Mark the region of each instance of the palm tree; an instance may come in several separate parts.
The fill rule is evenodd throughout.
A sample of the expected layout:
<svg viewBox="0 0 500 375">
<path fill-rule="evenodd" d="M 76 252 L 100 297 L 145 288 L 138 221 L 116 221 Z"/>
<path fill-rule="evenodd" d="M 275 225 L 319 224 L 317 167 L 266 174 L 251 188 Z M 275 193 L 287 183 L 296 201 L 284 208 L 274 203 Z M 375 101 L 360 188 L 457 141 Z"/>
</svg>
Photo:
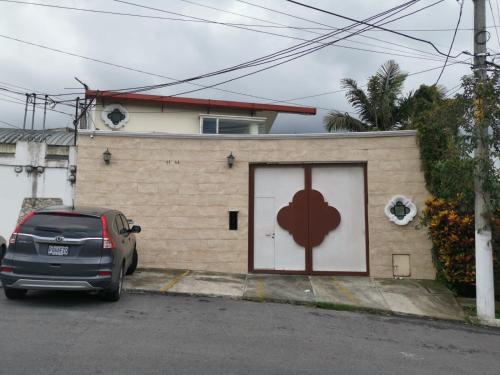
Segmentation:
<svg viewBox="0 0 500 375">
<path fill-rule="evenodd" d="M 443 103 L 446 99 L 446 89 L 440 85 L 433 85 L 429 86 L 422 84 L 416 91 L 412 91 L 405 97 L 399 100 L 399 117 L 403 128 L 415 128 L 415 122 L 418 118 L 418 117 L 423 115 L 428 111 Z"/>
<path fill-rule="evenodd" d="M 347 113 L 343 113 L 338 111 L 333 111 L 324 117 L 325 128 L 330 132 L 337 131 L 353 131 L 390 130 L 399 129 L 403 127 L 400 108 L 400 103 L 402 99 L 400 98 L 402 87 L 407 75 L 401 71 L 399 66 L 394 60 L 390 60 L 383 64 L 376 74 L 369 78 L 367 86 L 367 92 L 360 88 L 355 80 L 348 78 L 341 80 L 342 87 L 347 89 L 346 97 L 349 102 L 355 109 L 360 119 L 354 118 Z"/>
</svg>

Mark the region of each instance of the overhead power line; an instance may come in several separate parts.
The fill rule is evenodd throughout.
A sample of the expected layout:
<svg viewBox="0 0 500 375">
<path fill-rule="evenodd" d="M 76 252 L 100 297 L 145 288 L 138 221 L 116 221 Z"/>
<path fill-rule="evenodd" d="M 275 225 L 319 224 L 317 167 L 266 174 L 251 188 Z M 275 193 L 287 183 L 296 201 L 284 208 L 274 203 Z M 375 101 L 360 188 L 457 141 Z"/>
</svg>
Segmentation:
<svg viewBox="0 0 500 375">
<path fill-rule="evenodd" d="M 69 96 L 75 95 L 79 95 L 83 94 L 81 92 L 77 93 L 73 93 L 55 94 L 50 94 L 46 92 L 42 92 L 41 90 L 34 90 L 30 88 L 25 87 L 9 83 L 0 81 L 0 84 L 20 89 L 27 90 L 32 93 L 36 93 L 38 95 L 47 95 L 50 97 Z M 10 90 L 13 91 L 15 90 Z M 18 93 L 20 92 L 15 92 Z"/>
<path fill-rule="evenodd" d="M 299 103 L 295 103 L 299 100 L 308 99 L 340 93 L 347 91 L 347 89 L 337 89 L 339 90 L 334 90 L 306 96 L 293 98 L 289 99 L 274 99 L 255 95 L 251 95 L 254 98 L 264 100 L 269 103 L 282 103 L 303 106 L 307 106 L 310 104 Z M 421 74 L 443 68 L 441 65 L 438 66 L 414 72 L 408 74 L 408 76 L 420 75 Z M 315 105 L 313 106 L 319 110 L 328 111 L 334 110 L 331 108 L 327 108 Z M 145 111 L 128 111 L 131 113 L 144 113 L 148 114 L 155 113 L 157 112 Z M 449 66 L 456 65 L 465 62 L 465 60 L 454 62 L 447 65 Z M 41 91 L 39 90 L 34 90 L 30 88 L 9 84 L 15 86 L 26 89 L 31 92 L 34 91 Z M 74 107 L 74 105 L 70 105 L 69 102 L 74 102 L 76 99 L 72 99 L 65 103 L 69 106 Z M 146 74 L 156 76 L 160 76 L 160 75 L 153 73 L 145 73 Z M 233 92 L 242 95 L 251 96 L 249 94 Z M 24 105 L 24 102 L 15 102 L 15 104 L 20 104 Z M 167 113 L 176 113 L 179 111 L 171 111 Z M 232 91 L 227 90 L 219 89 L 220 91 Z M 217 90 L 218 88 L 215 87 L 212 89 Z M 367 86 L 364 85 L 360 87 Z M 162 76 L 161 77 L 166 78 Z"/>
<path fill-rule="evenodd" d="M 180 13 L 136 3 L 122 0 L 111 0 L 120 3 L 146 9 L 179 16 L 188 17 L 194 20 L 226 26 L 257 32 L 294 40 L 305 41 L 309 41 L 308 39 L 287 35 L 257 30 L 247 27 L 237 25 L 233 23 L 229 23 L 210 20 L 204 18 L 196 17 Z M 363 49 L 336 44 L 334 47 L 345 48 L 363 51 Z M 395 56 L 410 57 L 420 59 L 425 58 L 420 55 L 419 57 L 410 55 L 406 55 L 404 56 L 396 54 L 391 54 Z M 375 53 L 390 54 L 384 51 L 365 50 L 364 51 L 373 52 Z M 351 40 L 348 42 L 368 45 L 366 43 Z M 430 54 L 425 51 L 417 50 L 426 54 Z M 408 53 L 406 51 L 396 50 L 396 51 Z M 338 28 L 333 28 L 333 30 L 341 30 Z M 445 0 L 439 0 L 437 3 L 444 1 Z M 321 33 L 314 33 L 321 36 Z M 321 43 L 319 40 L 314 43 Z M 389 47 L 383 47 L 382 48 L 390 49 Z M 192 1 L 188 3 L 196 4 Z M 376 38 L 370 38 L 372 39 L 381 40 Z M 429 55 L 435 56 L 433 53 Z M 369 45 L 374 46 L 373 44 L 368 44 Z M 416 50 L 411 48 L 409 50 Z M 415 0 L 416 2 L 421 0 Z M 216 9 L 211 7 L 209 8 Z M 409 48 L 404 46 L 402 47 Z"/>
<path fill-rule="evenodd" d="M 447 65 L 449 55 L 453 47 L 459 26 L 461 21 L 463 10 L 464 0 L 461 0 L 459 11 L 458 19 L 457 22 L 450 45 L 446 59 L 438 77 L 435 83 L 436 86 L 438 84 Z"/>
<path fill-rule="evenodd" d="M 23 129 L 21 127 L 14 125 L 11 123 L 7 122 L 3 120 L 0 120 L 0 123 L 7 125 L 7 126 L 19 129 Z"/>
<path fill-rule="evenodd" d="M 122 89 L 115 89 L 109 91 L 127 91 L 134 90 L 134 92 L 164 87 L 176 84 L 185 83 L 200 79 L 241 69 L 275 61 L 291 56 L 294 51 L 300 50 L 308 46 L 317 41 L 322 41 L 329 38 L 334 35 L 338 34 L 340 32 L 332 32 L 319 37 L 315 38 L 275 52 L 237 65 L 213 72 L 166 84 L 133 87 Z M 393 10 L 408 6 L 408 4 L 415 3 L 415 0 L 390 9 L 380 14 L 386 14 Z M 133 4 L 138 7 L 144 7 L 143 5 L 127 2 L 127 4 Z M 156 8 L 152 8 L 161 12 L 165 10 Z M 343 31 L 353 27 L 352 25 L 343 29 Z M 372 19 L 376 17 L 381 17 L 377 15 L 369 18 Z M 146 7 L 147 9 L 151 9 L 151 7 Z M 321 45 L 322 48 L 325 45 Z"/>
<path fill-rule="evenodd" d="M 11 99 L 0 98 L 1 102 L 2 101 L 20 105 L 25 106 L 25 102 L 20 100 L 16 98 L 12 98 L 11 96 Z M 70 114 L 65 112 L 49 108 L 46 109 L 49 111 L 50 111 L 66 115 L 67 116 L 72 117 L 74 116 Z M 44 108 L 38 104 L 34 105 L 38 108 Z M 1 95 L 7 97 L 9 97 L 4 94 L 0 94 Z"/>
<path fill-rule="evenodd" d="M 121 69 L 151 76 L 161 78 L 168 79 L 174 81 L 178 81 L 179 79 L 174 77 L 168 76 L 161 74 L 149 72 L 144 70 L 131 67 L 91 57 L 86 56 L 63 50 L 54 48 L 44 45 L 39 44 L 0 34 L 0 38 L 4 38 L 10 40 L 24 44 L 44 49 L 49 51 L 83 59 L 89 61 L 95 62 L 101 64 L 110 66 Z M 271 100 L 271 99 L 263 97 L 240 92 L 236 91 L 219 88 L 212 88 L 215 90 L 219 91 L 258 99 Z M 194 86 L 208 88 L 208 86 L 192 82 L 188 82 L 186 83 Z"/>
<path fill-rule="evenodd" d="M 388 44 L 400 46 L 410 51 L 416 51 L 424 54 L 408 54 L 408 51 L 382 46 L 375 44 L 362 42 L 354 40 L 349 40 L 348 43 L 352 43 L 380 48 L 384 48 L 386 50 L 378 50 L 358 48 L 340 44 L 334 45 L 334 47 L 362 51 L 407 58 L 422 59 L 432 59 L 427 56 L 439 56 L 435 54 L 395 43 L 389 42 L 376 38 L 360 35 L 362 37 L 376 40 Z M 82 11 L 87 12 L 109 14 L 113 15 L 137 17 L 159 19 L 188 21 L 191 20 L 200 23 L 214 23 L 225 26 L 253 26 L 247 25 L 214 21 L 196 18 L 190 19 L 175 19 L 166 17 L 152 16 L 128 13 L 110 11 L 106 11 L 84 8 L 80 8 L 47 4 L 22 1 L 12 0 L 0 0 L 0 2 L 4 2 L 25 5 L 30 5 L 46 7 L 64 10 Z M 293 40 L 307 41 L 307 39 L 276 33 L 269 33 L 273 36 L 287 38 Z M 228 12 L 221 9 L 212 7 L 186 0 L 179 0 L 221 11 Z M 261 31 L 245 27 L 245 30 L 259 32 Z M 311 32 L 320 36 L 322 33 L 315 32 Z M 392 53 L 387 51 L 402 52 L 400 53 Z M 191 16 L 182 14 L 185 17 L 193 17 Z M 433 61 L 439 61 L 435 57 Z"/>
<path fill-rule="evenodd" d="M 303 49 L 318 41 L 322 41 L 331 37 L 352 29 L 361 23 L 356 22 L 341 29 L 296 45 L 256 59 L 234 66 L 217 71 L 189 78 L 179 81 L 165 84 L 136 87 L 114 90 L 112 91 L 119 91 L 138 92 L 171 86 L 218 75 L 238 70 L 270 63 L 278 60 L 279 62 L 270 66 L 224 81 L 208 86 L 213 87 L 261 72 L 312 53 L 327 46 L 361 33 L 369 29 L 373 26 L 366 26 L 365 28 L 349 34 L 341 38 L 313 47 L 307 49 Z M 420 0 L 413 0 L 392 8 L 368 18 L 362 22 L 372 21 L 377 18 L 384 17 L 376 22 L 378 24 L 409 7 Z M 191 90 L 174 95 L 180 95 L 200 90 Z M 396 18 L 386 22 L 387 23 L 392 22 L 403 17 L 403 16 Z M 112 0 L 122 2 L 121 0 Z M 426 9 L 422 8 L 416 11 Z M 125 3 L 131 4 L 129 1 Z M 142 5 L 135 5 L 141 7 Z"/>
<path fill-rule="evenodd" d="M 277 36 L 284 37 L 290 37 L 285 35 L 266 31 L 253 29 L 248 27 L 230 23 L 216 21 L 210 20 L 204 18 L 192 16 L 176 12 L 168 11 L 167 10 L 145 5 L 123 0 L 111 0 L 111 1 L 145 9 L 162 12 L 163 13 L 184 17 L 202 22 L 226 26 L 239 29 L 253 31 L 258 33 Z"/>
<path fill-rule="evenodd" d="M 47 49 L 52 51 L 92 61 L 124 69 L 149 75 L 173 80 L 177 80 L 176 78 L 170 77 L 133 68 L 112 63 L 102 60 L 96 59 L 66 51 L 45 46 L 25 41 L 19 39 L 6 36 L 1 36 L 18 42 L 23 43 L 41 48 Z M 221 91 L 255 98 L 262 99 L 268 101 L 281 102 L 285 103 L 287 101 L 279 101 L 259 96 L 218 88 L 217 87 L 198 84 L 191 82 L 186 82 L 188 83 L 205 89 L 210 88 Z M 431 71 L 438 68 L 432 68 Z M 462 61 L 457 63 L 463 63 Z M 387 11 L 383 13 L 387 13 Z"/>
<path fill-rule="evenodd" d="M 497 26 L 496 19 L 493 8 L 491 2 L 491 0 L 488 0 L 489 6 L 491 13 L 492 19 L 495 27 L 495 31 L 499 48 L 500 46 L 500 38 Z M 498 5 L 498 0 L 497 0 L 496 5 L 499 12 L 498 17 L 499 15 L 499 23 L 500 21 L 500 9 Z"/>
<path fill-rule="evenodd" d="M 230 79 L 211 85 L 211 87 L 226 83 L 260 72 L 289 61 L 294 60 L 307 54 L 311 52 L 307 52 L 307 53 L 297 56 L 280 63 L 272 65 L 268 67 L 251 72 L 235 78 Z M 189 90 L 191 91 L 186 91 L 178 93 L 169 96 L 177 96 L 185 94 L 194 92 L 200 90 Z M 344 38 L 354 35 L 357 33 L 361 32 L 364 30 L 359 30 L 345 37 Z M 382 21 L 393 15 L 389 15 L 391 16 L 387 16 L 381 20 L 377 21 L 377 23 L 381 22 Z M 331 42 L 329 43 L 333 43 L 339 40 L 338 38 L 336 41 Z M 377 16 L 373 16 L 371 18 L 373 19 Z M 369 26 L 364 29 L 369 29 L 370 27 Z M 391 19 L 393 20 L 387 22 L 391 22 L 395 19 Z M 397 12 L 399 12 L 403 9 L 401 9 Z M 350 26 L 355 26 L 355 24 L 354 24 Z"/>
<path fill-rule="evenodd" d="M 287 103 L 292 103 L 298 100 L 301 100 L 314 98 L 329 95 L 344 92 L 348 90 L 346 89 L 337 89 L 339 90 L 328 91 L 316 94 L 315 94 L 299 97 L 287 99 L 286 100 Z M 442 69 L 442 65 L 418 71 L 407 74 L 407 77 L 411 76 L 418 75 L 439 69 Z M 459 61 L 453 62 L 447 65 L 450 66 L 460 64 L 466 61 L 467 60 L 461 60 L 463 61 Z M 366 85 L 363 85 L 359 87 L 366 87 Z M 277 102 L 282 102 L 280 101 L 274 101 Z"/>
<path fill-rule="evenodd" d="M 462 85 L 461 81 L 460 83 L 459 83 L 446 91 L 445 93 L 445 97 L 449 98 L 450 97 L 459 91 Z"/>
<path fill-rule="evenodd" d="M 331 25 L 307 18 L 293 14 L 285 12 L 281 10 L 277 10 L 269 7 L 258 4 L 253 3 L 245 0 L 235 0 L 244 4 L 278 14 L 283 15 L 313 24 L 323 26 L 321 29 L 324 30 L 339 29 Z M 364 38 L 375 40 L 384 43 L 401 47 L 406 48 L 410 50 L 422 52 L 431 55 L 435 55 L 435 53 L 430 52 L 421 50 L 416 48 L 403 45 L 399 43 L 391 42 L 370 36 L 366 35 L 359 35 L 359 37 Z M 434 3 L 429 4 L 425 9 L 428 7 L 432 7 L 444 1 L 445 0 L 439 0 Z M 366 30 L 369 31 L 383 31 L 376 29 Z M 390 29 L 396 31 L 404 31 L 402 30 Z"/>
<path fill-rule="evenodd" d="M 332 27 L 304 27 L 285 25 L 271 21 L 245 15 L 198 3 L 193 2 L 195 1 L 179 0 L 180 1 L 184 1 L 211 9 L 223 11 L 232 14 L 251 19 L 259 20 L 263 22 L 270 23 L 270 25 L 227 22 L 222 23 L 217 21 L 209 20 L 186 18 L 181 18 L 157 16 L 105 10 L 94 9 L 65 6 L 53 4 L 39 3 L 16 0 L 0 0 L 0 2 L 25 5 L 29 5 L 66 10 L 70 10 L 93 13 L 135 17 L 140 18 L 155 19 L 184 22 L 197 23 L 218 23 L 226 25 L 268 28 L 304 30 L 320 30 L 327 31 L 332 29 Z M 454 29 L 441 29 L 392 29 L 398 31 L 450 31 Z M 472 29 L 458 29 L 461 30 L 474 30 Z M 184 17 L 192 17 L 188 15 L 184 15 Z M 369 30 L 372 31 L 381 31 L 379 30 Z"/>
<path fill-rule="evenodd" d="M 273 21 L 257 18 L 240 13 L 238 13 L 200 3 L 190 0 L 177 0 L 190 4 L 209 9 L 215 10 L 221 12 L 264 22 L 272 24 L 275 27 L 295 29 L 296 30 L 318 35 L 322 34 L 314 29 L 287 25 Z M 239 2 L 272 12 L 308 22 L 314 24 L 324 26 L 321 28 L 316 28 L 316 30 L 325 30 L 329 31 L 334 30 L 338 30 L 339 28 L 329 25 L 301 17 L 288 13 L 280 11 L 246 1 L 238 0 Z M 387 44 L 401 47 L 409 50 L 423 53 L 432 56 L 436 56 L 436 54 L 431 52 L 425 51 L 397 43 L 387 41 L 382 39 L 362 34 L 358 37 L 373 40 Z M 350 40 L 350 43 L 387 48 L 387 49 L 406 53 L 408 52 L 381 46 L 376 44 L 357 41 L 358 40 Z M 439 3 L 445 0 L 441 0 L 437 2 Z"/>
<path fill-rule="evenodd" d="M 354 22 L 358 22 L 364 25 L 369 26 L 401 36 L 430 45 L 435 51 L 444 56 L 450 57 L 449 55 L 443 52 L 432 42 L 428 40 L 416 37 L 400 32 L 385 28 L 381 26 L 371 24 L 365 21 L 360 21 L 350 17 L 316 7 L 303 3 L 293 0 L 285 0 L 294 4 L 311 9 L 328 14 L 347 20 Z M 452 56 L 455 58 L 461 55 L 462 53 Z"/>
</svg>

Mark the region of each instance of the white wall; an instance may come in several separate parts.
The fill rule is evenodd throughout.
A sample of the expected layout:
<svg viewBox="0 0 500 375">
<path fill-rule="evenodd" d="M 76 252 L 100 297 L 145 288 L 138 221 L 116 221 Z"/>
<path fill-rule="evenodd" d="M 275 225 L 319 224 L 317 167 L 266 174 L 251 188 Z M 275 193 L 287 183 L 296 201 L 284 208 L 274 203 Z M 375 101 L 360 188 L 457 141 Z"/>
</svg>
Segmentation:
<svg viewBox="0 0 500 375">
<path fill-rule="evenodd" d="M 252 112 L 248 110 L 212 110 L 208 113 L 206 109 L 202 108 L 181 108 L 167 107 L 163 108 L 159 105 L 140 103 L 120 103 L 129 113 L 129 119 L 126 125 L 118 130 L 137 132 L 163 132 L 177 134 L 196 134 L 200 133 L 200 115 L 205 115 L 207 114 L 216 115 L 239 116 L 248 117 L 252 116 Z M 104 106 L 99 102 L 90 115 L 91 117 L 88 122 L 89 128 L 93 129 L 94 127 L 101 130 L 110 130 L 101 117 Z M 257 111 L 253 115 L 257 117 L 264 117 L 267 119 L 264 124 L 267 132 L 269 131 L 277 115 L 276 112 L 262 111 Z M 118 104 L 119 102 L 106 101 L 104 105 L 113 104 Z"/>
<path fill-rule="evenodd" d="M 75 165 L 76 156 L 74 147 L 70 147 L 69 160 L 45 160 L 46 144 L 30 142 L 17 142 L 15 155 L 0 155 L 0 235 L 7 239 L 15 228 L 17 220 L 24 198 L 61 198 L 64 204 L 72 205 L 73 185 L 68 180 L 69 173 L 68 166 Z M 25 167 L 29 165 L 36 167 L 41 165 L 46 169 L 40 174 L 35 172 L 27 174 Z M 19 173 L 15 172 L 15 166 L 23 166 L 23 171 Z"/>
</svg>

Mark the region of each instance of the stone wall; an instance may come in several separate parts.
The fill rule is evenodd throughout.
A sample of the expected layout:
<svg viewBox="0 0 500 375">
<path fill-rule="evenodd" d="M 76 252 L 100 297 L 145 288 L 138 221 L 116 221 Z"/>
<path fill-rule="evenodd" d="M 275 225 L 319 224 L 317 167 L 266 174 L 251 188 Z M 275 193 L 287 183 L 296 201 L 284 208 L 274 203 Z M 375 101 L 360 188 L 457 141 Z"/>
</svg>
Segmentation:
<svg viewBox="0 0 500 375">
<path fill-rule="evenodd" d="M 22 221 L 26 215 L 35 210 L 44 208 L 57 205 L 62 205 L 64 201 L 60 198 L 25 198 L 23 201 L 22 206 L 17 222 L 18 223 Z"/>
<path fill-rule="evenodd" d="M 97 135 L 83 134 L 79 137 L 78 158 L 78 179 L 76 189 L 76 204 L 106 206 L 119 209 L 142 226 L 143 232 L 137 235 L 141 266 L 235 272 L 247 272 L 248 242 L 249 162 L 321 162 L 366 161 L 368 166 L 368 195 L 370 275 L 376 277 L 393 277 L 392 254 L 411 254 L 411 277 L 416 278 L 434 278 L 434 272 L 426 230 L 417 228 L 418 218 L 406 226 L 398 226 L 388 220 L 384 213 L 384 207 L 393 195 L 402 194 L 414 200 L 420 212 L 428 195 L 420 166 L 419 153 L 414 132 L 399 132 L 395 135 L 378 133 L 342 136 L 271 136 L 230 138 L 202 136 L 169 136 L 165 135 L 129 136 L 95 132 Z M 239 210 L 239 230 L 228 231 L 228 210 Z M 234 168 L 228 169 L 226 158 L 231 151 L 236 156 Z M 108 147 L 113 156 L 108 166 L 103 161 L 102 154 Z"/>
</svg>

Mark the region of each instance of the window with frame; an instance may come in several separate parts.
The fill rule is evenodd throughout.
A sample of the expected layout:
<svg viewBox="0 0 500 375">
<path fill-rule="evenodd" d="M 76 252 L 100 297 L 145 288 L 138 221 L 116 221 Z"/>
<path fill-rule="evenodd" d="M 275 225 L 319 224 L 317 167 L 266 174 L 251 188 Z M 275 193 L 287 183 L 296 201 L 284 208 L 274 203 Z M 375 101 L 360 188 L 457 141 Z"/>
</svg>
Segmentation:
<svg viewBox="0 0 500 375">
<path fill-rule="evenodd" d="M 130 228 L 129 223 L 126 218 L 122 215 L 119 215 L 121 219 L 123 226 L 123 228 L 127 230 L 127 232 Z"/>
<path fill-rule="evenodd" d="M 0 144 L 0 155 L 6 156 L 4 155 L 10 156 L 15 155 L 16 149 L 16 144 L 9 144 L 4 143 Z"/>
<path fill-rule="evenodd" d="M 249 117 L 227 116 L 200 116 L 200 132 L 203 134 L 261 134 L 265 132 L 264 123 L 266 119 L 261 117 Z"/>
<path fill-rule="evenodd" d="M 123 222 L 119 214 L 115 218 L 114 222 L 115 230 L 118 234 L 123 234 L 123 230 L 125 229 Z"/>
<path fill-rule="evenodd" d="M 46 159 L 69 159 L 69 146 L 60 146 L 48 145 L 47 148 L 46 155 Z"/>
</svg>

